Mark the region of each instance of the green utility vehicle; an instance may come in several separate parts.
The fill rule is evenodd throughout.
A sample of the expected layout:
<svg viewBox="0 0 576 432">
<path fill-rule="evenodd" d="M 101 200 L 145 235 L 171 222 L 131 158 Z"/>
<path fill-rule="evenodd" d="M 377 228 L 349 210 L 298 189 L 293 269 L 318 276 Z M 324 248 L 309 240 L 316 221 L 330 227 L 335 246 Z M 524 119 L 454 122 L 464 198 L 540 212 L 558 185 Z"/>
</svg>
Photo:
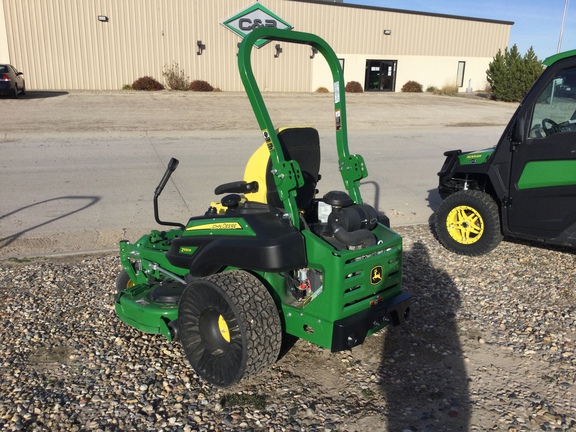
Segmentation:
<svg viewBox="0 0 576 432">
<path fill-rule="evenodd" d="M 435 214 L 435 228 L 438 239 L 448 249 L 459 254 L 475 256 L 484 254 L 494 249 L 505 236 L 571 247 L 576 247 L 576 50 L 554 55 L 543 62 L 547 67 L 520 104 L 496 146 L 488 149 L 464 153 L 459 150 L 445 152 L 446 159 L 439 173 L 439 191 L 443 200 Z"/>
<path fill-rule="evenodd" d="M 277 361 L 284 335 L 292 335 L 333 351 L 346 350 L 363 343 L 366 337 L 388 325 L 402 323 L 409 314 L 411 296 L 402 292 L 402 238 L 390 229 L 388 219 L 362 201 L 359 186 L 368 173 L 363 157 L 348 153 L 345 87 L 340 61 L 328 44 L 316 35 L 272 28 L 258 28 L 248 35 L 239 46 L 238 61 L 241 78 L 265 140 L 248 161 L 243 179 L 216 187 L 215 194 L 226 194 L 220 201 L 211 203 L 204 215 L 192 217 L 184 224 L 161 221 L 158 214 L 158 198 L 179 161 L 172 159 L 154 195 L 154 212 L 157 223 L 175 227 L 166 231 L 154 230 L 134 243 L 120 242 L 120 257 L 123 268 L 117 279 L 116 312 L 122 321 L 144 332 L 162 334 L 169 340 L 180 340 L 190 365 L 204 379 L 218 386 L 229 386 L 244 378 L 258 373 Z M 250 61 L 252 46 L 261 39 L 308 45 L 324 56 L 332 73 L 334 84 L 334 114 L 338 164 L 345 191 L 330 191 L 317 199 L 320 162 L 319 133 L 312 127 L 274 128 L 255 80 Z"/>
</svg>

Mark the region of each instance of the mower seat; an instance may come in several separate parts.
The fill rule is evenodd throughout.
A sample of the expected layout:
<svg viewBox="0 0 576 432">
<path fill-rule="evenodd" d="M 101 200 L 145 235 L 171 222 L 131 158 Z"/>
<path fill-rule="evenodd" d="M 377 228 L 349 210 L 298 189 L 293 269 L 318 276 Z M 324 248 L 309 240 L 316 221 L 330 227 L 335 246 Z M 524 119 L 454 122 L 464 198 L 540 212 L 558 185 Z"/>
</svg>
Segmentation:
<svg viewBox="0 0 576 432">
<path fill-rule="evenodd" d="M 319 135 L 316 129 L 309 127 L 287 127 L 278 129 L 277 134 L 285 160 L 294 160 L 298 162 L 304 179 L 304 185 L 297 190 L 296 203 L 300 210 L 307 210 L 312 207 L 318 181 L 321 156 L 320 151 Z M 268 144 L 264 143 L 250 158 L 245 169 L 244 180 L 247 183 L 257 182 L 258 188 L 253 192 L 246 192 L 246 198 L 250 201 L 264 203 L 279 208 L 283 207 L 282 201 L 280 200 L 272 172 L 272 166 Z"/>
</svg>

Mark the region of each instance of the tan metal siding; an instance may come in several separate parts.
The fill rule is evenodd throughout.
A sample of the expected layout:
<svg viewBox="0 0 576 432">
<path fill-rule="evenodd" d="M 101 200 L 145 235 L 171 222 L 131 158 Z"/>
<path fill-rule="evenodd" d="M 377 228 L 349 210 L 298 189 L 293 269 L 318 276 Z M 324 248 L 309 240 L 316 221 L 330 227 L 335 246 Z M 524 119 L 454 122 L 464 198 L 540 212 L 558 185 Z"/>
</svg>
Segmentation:
<svg viewBox="0 0 576 432">
<path fill-rule="evenodd" d="M 325 37 L 335 50 L 342 53 L 366 53 L 396 55 L 423 55 L 446 56 L 493 57 L 499 48 L 504 49 L 507 45 L 510 29 L 510 25 L 431 16 L 407 14 L 392 12 L 350 8 L 330 7 L 315 4 L 310 6 L 312 10 L 305 14 L 301 13 L 298 27 Z M 385 29 L 391 30 L 391 36 L 384 35 Z"/>
<path fill-rule="evenodd" d="M 161 81 L 164 66 L 176 61 L 191 79 L 203 79 L 226 91 L 242 91 L 236 63 L 238 37 L 219 23 L 252 4 L 249 0 L 3 0 L 9 55 L 12 62 L 26 73 L 28 88 L 55 89 L 118 89 L 142 76 L 150 75 Z M 368 59 L 397 56 L 438 56 L 493 57 L 499 48 L 505 48 L 511 25 L 478 21 L 339 6 L 278 0 L 266 0 L 265 6 L 300 30 L 315 33 L 326 39 L 339 55 L 364 53 Z M 254 67 L 264 91 L 311 91 L 313 63 L 322 59 L 310 60 L 308 47 L 282 45 L 283 52 L 277 59 L 273 57 L 275 44 L 271 43 L 254 53 Z M 201 40 L 207 47 L 202 55 L 196 55 L 196 40 Z M 109 22 L 102 23 L 97 20 L 98 15 L 108 15 Z M 391 29 L 392 35 L 384 36 L 383 29 Z"/>
</svg>

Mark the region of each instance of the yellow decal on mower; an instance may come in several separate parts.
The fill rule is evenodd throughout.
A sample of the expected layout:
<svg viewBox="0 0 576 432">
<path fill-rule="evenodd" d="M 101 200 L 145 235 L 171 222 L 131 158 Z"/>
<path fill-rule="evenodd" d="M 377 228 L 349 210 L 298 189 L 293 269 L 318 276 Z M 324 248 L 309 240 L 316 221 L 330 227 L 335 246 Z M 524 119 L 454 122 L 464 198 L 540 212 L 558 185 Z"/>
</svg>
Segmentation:
<svg viewBox="0 0 576 432">
<path fill-rule="evenodd" d="M 243 230 L 242 226 L 237 222 L 215 222 L 217 223 L 212 223 L 195 226 L 190 227 L 186 228 L 186 231 L 210 230 Z"/>
</svg>

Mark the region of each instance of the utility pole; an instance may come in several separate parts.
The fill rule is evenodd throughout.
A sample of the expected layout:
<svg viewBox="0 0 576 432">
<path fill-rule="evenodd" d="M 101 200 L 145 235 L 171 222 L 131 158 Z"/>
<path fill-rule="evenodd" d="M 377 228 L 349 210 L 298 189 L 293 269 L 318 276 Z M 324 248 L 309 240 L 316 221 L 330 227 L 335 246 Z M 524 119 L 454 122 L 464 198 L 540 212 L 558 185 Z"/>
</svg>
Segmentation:
<svg viewBox="0 0 576 432">
<path fill-rule="evenodd" d="M 558 45 L 557 52 L 558 54 L 561 50 L 561 47 L 563 34 L 564 26 L 569 0 L 565 0 L 565 4 L 564 9 L 562 21 L 560 32 Z"/>
</svg>

